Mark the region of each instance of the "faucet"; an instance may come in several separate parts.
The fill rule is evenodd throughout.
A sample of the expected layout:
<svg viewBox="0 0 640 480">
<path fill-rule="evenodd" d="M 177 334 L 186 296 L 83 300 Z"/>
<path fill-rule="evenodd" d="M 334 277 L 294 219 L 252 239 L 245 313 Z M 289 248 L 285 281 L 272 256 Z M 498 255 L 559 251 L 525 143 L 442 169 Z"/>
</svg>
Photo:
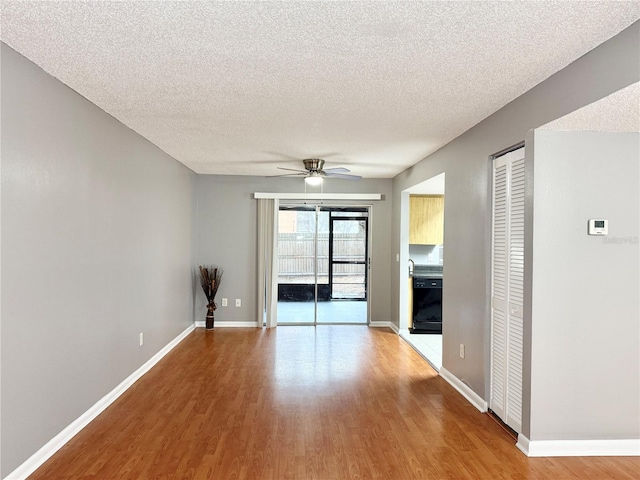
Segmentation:
<svg viewBox="0 0 640 480">
<path fill-rule="evenodd" d="M 408 260 L 411 264 L 411 266 L 409 266 L 409 275 L 412 275 L 414 273 L 415 267 L 415 263 L 410 257 Z"/>
</svg>

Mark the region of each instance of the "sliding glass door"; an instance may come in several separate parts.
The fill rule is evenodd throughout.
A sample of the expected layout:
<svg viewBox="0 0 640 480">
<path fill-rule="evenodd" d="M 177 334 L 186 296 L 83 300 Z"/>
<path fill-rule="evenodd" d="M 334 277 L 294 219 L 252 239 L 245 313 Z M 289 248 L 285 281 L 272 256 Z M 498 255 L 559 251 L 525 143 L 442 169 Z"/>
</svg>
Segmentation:
<svg viewBox="0 0 640 480">
<path fill-rule="evenodd" d="M 317 209 L 313 207 L 293 207 L 281 206 L 279 211 L 278 232 L 278 324 L 315 324 L 316 301 L 318 285 L 322 283 L 322 276 L 318 270 L 317 253 L 318 246 L 317 229 Z"/>
<path fill-rule="evenodd" d="M 369 213 L 367 207 L 347 207 L 301 206 L 280 206 L 278 229 L 278 324 L 314 325 L 324 323 L 367 323 L 368 247 L 368 225 Z"/>
</svg>

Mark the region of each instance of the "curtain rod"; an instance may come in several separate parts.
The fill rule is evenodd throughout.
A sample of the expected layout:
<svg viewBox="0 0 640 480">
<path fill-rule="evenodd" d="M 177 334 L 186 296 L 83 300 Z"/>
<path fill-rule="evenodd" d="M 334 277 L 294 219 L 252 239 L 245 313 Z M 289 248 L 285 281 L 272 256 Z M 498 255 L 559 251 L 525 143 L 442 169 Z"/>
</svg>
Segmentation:
<svg viewBox="0 0 640 480">
<path fill-rule="evenodd" d="M 359 200 L 370 201 L 383 200 L 383 194 L 362 193 L 360 194 L 336 193 L 276 193 L 254 192 L 254 199 L 276 199 L 299 200 Z"/>
</svg>

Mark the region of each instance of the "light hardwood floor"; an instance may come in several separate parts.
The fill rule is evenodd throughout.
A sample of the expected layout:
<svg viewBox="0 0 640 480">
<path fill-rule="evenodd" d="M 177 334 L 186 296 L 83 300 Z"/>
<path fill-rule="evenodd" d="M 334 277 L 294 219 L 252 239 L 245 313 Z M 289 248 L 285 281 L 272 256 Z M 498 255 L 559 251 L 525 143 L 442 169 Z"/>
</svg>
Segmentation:
<svg viewBox="0 0 640 480">
<path fill-rule="evenodd" d="M 93 479 L 369 479 L 639 479 L 639 458 L 568 458 L 528 459 L 515 447 L 513 439 L 485 414 L 481 414 L 439 376 L 410 346 L 389 330 L 336 325 L 313 327 L 283 326 L 273 330 L 249 329 L 195 330 L 157 365 L 29 478 L 36 480 Z"/>
</svg>

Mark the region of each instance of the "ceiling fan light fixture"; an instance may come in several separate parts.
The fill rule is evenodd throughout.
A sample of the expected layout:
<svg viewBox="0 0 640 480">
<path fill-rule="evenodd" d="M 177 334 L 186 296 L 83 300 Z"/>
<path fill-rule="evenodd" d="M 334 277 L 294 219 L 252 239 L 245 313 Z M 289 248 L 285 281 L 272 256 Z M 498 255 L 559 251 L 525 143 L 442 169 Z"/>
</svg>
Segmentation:
<svg viewBox="0 0 640 480">
<path fill-rule="evenodd" d="M 278 167 L 278 169 L 296 173 L 287 173 L 279 175 L 274 175 L 271 177 L 280 177 L 303 176 L 305 181 L 305 185 L 316 186 L 322 186 L 324 177 L 331 178 L 335 178 L 349 180 L 359 180 L 363 177 L 356 175 L 351 175 L 349 169 L 342 167 L 330 168 L 323 171 L 323 167 L 325 162 L 323 159 L 304 159 L 303 162 L 304 166 L 304 170 L 281 167 Z"/>
<path fill-rule="evenodd" d="M 310 176 L 305 177 L 305 182 L 307 185 L 314 186 L 318 186 L 322 184 L 323 182 L 323 177 L 316 172 L 311 172 Z"/>
</svg>

